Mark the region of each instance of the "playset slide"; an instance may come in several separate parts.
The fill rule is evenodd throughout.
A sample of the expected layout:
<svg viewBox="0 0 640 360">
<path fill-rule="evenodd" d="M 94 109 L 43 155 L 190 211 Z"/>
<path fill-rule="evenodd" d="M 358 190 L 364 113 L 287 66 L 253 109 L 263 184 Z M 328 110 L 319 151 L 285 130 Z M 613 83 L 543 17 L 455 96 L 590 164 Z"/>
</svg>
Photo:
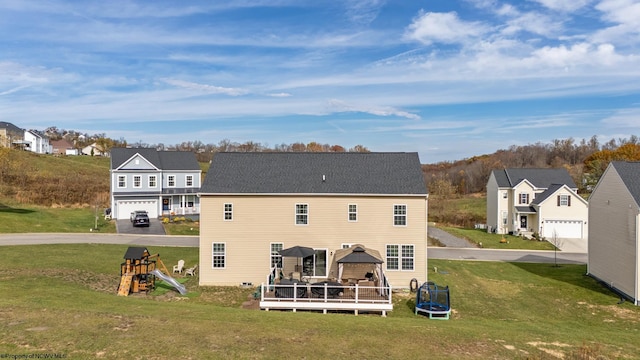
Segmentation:
<svg viewBox="0 0 640 360">
<path fill-rule="evenodd" d="M 157 269 L 150 271 L 151 275 L 152 274 L 173 286 L 176 290 L 178 290 L 181 295 L 186 295 L 187 291 L 185 286 L 181 284 L 173 278 L 163 273 Z"/>
</svg>

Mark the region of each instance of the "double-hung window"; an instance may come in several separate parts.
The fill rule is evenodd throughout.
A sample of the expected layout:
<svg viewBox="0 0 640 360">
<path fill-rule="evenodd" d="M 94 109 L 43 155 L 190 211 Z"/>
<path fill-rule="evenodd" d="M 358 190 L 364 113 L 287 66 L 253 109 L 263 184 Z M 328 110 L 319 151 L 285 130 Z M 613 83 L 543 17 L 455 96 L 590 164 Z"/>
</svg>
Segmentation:
<svg viewBox="0 0 640 360">
<path fill-rule="evenodd" d="M 348 204 L 348 221 L 351 222 L 356 222 L 357 220 L 357 204 Z"/>
<path fill-rule="evenodd" d="M 529 194 L 527 193 L 520 193 L 519 196 L 519 204 L 529 204 Z"/>
<path fill-rule="evenodd" d="M 151 188 L 156 188 L 157 186 L 157 176 L 155 175 L 149 175 L 148 180 L 148 187 Z"/>
<path fill-rule="evenodd" d="M 226 243 L 212 243 L 212 267 L 215 269 L 222 269 L 226 267 Z"/>
<path fill-rule="evenodd" d="M 386 246 L 386 258 L 387 270 L 404 270 L 402 271 L 414 270 L 414 260 L 415 258 L 414 245 L 406 245 L 390 244 Z"/>
<path fill-rule="evenodd" d="M 186 187 L 193 187 L 193 179 L 194 179 L 193 175 L 186 175 L 185 179 Z"/>
<path fill-rule="evenodd" d="M 295 224 L 298 225 L 307 225 L 308 223 L 308 204 L 295 204 Z"/>
<path fill-rule="evenodd" d="M 175 175 L 168 175 L 167 178 L 167 186 L 170 187 L 174 187 L 176 186 Z"/>
<path fill-rule="evenodd" d="M 568 195 L 559 195 L 558 198 L 558 206 L 571 206 L 570 200 L 570 196 Z"/>
<path fill-rule="evenodd" d="M 134 175 L 133 178 L 133 187 L 136 188 L 141 188 L 141 178 L 143 178 L 139 175 Z"/>
<path fill-rule="evenodd" d="M 118 178 L 118 188 L 126 188 L 126 176 L 124 175 L 119 175 Z"/>
<path fill-rule="evenodd" d="M 229 203 L 225 203 L 224 206 L 224 221 L 232 221 L 233 219 L 233 204 Z"/>
<path fill-rule="evenodd" d="M 279 252 L 283 249 L 283 243 L 271 243 L 270 246 L 270 264 L 271 268 L 276 267 L 278 268 L 282 268 L 282 257 Z"/>
<path fill-rule="evenodd" d="M 394 211 L 393 222 L 394 226 L 406 226 L 407 224 L 407 205 L 394 205 L 393 207 Z"/>
</svg>

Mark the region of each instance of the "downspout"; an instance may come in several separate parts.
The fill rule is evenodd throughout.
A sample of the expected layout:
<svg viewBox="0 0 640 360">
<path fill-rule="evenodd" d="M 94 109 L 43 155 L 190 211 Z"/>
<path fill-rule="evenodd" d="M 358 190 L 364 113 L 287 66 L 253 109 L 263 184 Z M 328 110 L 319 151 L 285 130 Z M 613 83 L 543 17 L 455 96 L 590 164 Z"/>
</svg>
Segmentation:
<svg viewBox="0 0 640 360">
<path fill-rule="evenodd" d="M 425 198 L 425 236 L 424 240 L 425 248 L 425 265 L 424 269 L 425 281 L 426 283 L 428 280 L 428 225 L 428 199 L 429 195 L 427 194 Z"/>
<path fill-rule="evenodd" d="M 638 298 L 640 294 L 639 285 L 640 287 L 640 281 L 639 277 L 640 267 L 639 260 L 640 262 L 640 248 L 639 244 L 640 232 L 640 208 L 638 211 L 638 215 L 636 215 L 635 243 L 636 247 L 636 259 L 635 263 L 636 267 L 635 280 L 635 290 L 634 303 L 637 307 L 640 304 Z"/>
</svg>

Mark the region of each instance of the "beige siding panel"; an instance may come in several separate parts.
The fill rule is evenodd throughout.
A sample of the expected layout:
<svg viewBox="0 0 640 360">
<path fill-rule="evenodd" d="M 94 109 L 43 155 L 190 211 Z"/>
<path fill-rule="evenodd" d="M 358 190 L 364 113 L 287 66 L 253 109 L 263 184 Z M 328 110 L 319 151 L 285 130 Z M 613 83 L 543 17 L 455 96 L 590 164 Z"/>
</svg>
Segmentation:
<svg viewBox="0 0 640 360">
<path fill-rule="evenodd" d="M 638 209 L 633 199 L 614 168 L 610 167 L 603 177 L 589 200 L 589 233 L 588 272 L 599 279 L 631 296 L 635 296 L 637 273 L 637 225 Z"/>
<path fill-rule="evenodd" d="M 502 209 L 506 210 L 508 208 L 499 202 L 502 198 L 501 193 L 498 188 L 497 180 L 492 172 L 488 181 L 487 186 L 487 212 L 486 216 L 487 222 L 487 226 L 489 226 L 493 229 L 501 225 L 500 211 Z"/>
<path fill-rule="evenodd" d="M 328 250 L 330 263 L 334 251 L 341 248 L 342 243 L 361 243 L 380 252 L 382 256 L 386 256 L 386 244 L 415 244 L 415 271 L 386 271 L 391 285 L 407 287 L 412 277 L 426 282 L 427 267 L 426 258 L 426 234 L 427 202 L 425 198 L 361 197 L 343 197 L 247 196 L 202 196 L 201 203 L 200 243 L 201 285 L 238 285 L 244 282 L 260 283 L 266 280 L 270 263 L 270 242 L 282 242 L 284 248 L 299 245 Z M 224 242 L 227 246 L 227 269 L 213 269 L 211 251 L 213 242 Z M 407 226 L 393 226 L 393 204 L 407 204 Z M 295 207 L 297 203 L 309 204 L 308 225 L 295 225 Z M 349 223 L 347 216 L 348 204 L 358 204 L 358 221 Z M 233 221 L 223 221 L 223 203 L 233 203 Z"/>
</svg>

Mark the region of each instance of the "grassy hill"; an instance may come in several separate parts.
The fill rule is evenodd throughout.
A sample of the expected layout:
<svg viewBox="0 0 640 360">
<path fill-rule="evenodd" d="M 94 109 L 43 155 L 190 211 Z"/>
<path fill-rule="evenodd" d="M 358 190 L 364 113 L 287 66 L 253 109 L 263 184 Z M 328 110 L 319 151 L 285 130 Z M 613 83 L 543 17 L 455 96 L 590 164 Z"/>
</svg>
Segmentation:
<svg viewBox="0 0 640 360">
<path fill-rule="evenodd" d="M 64 206 L 89 207 L 97 204 L 103 207 L 108 203 L 109 195 L 109 158 L 85 156 L 59 156 L 35 154 L 30 152 L 4 149 L 0 154 L 0 198 L 0 202 L 8 205 L 23 204 L 46 206 Z"/>
</svg>

